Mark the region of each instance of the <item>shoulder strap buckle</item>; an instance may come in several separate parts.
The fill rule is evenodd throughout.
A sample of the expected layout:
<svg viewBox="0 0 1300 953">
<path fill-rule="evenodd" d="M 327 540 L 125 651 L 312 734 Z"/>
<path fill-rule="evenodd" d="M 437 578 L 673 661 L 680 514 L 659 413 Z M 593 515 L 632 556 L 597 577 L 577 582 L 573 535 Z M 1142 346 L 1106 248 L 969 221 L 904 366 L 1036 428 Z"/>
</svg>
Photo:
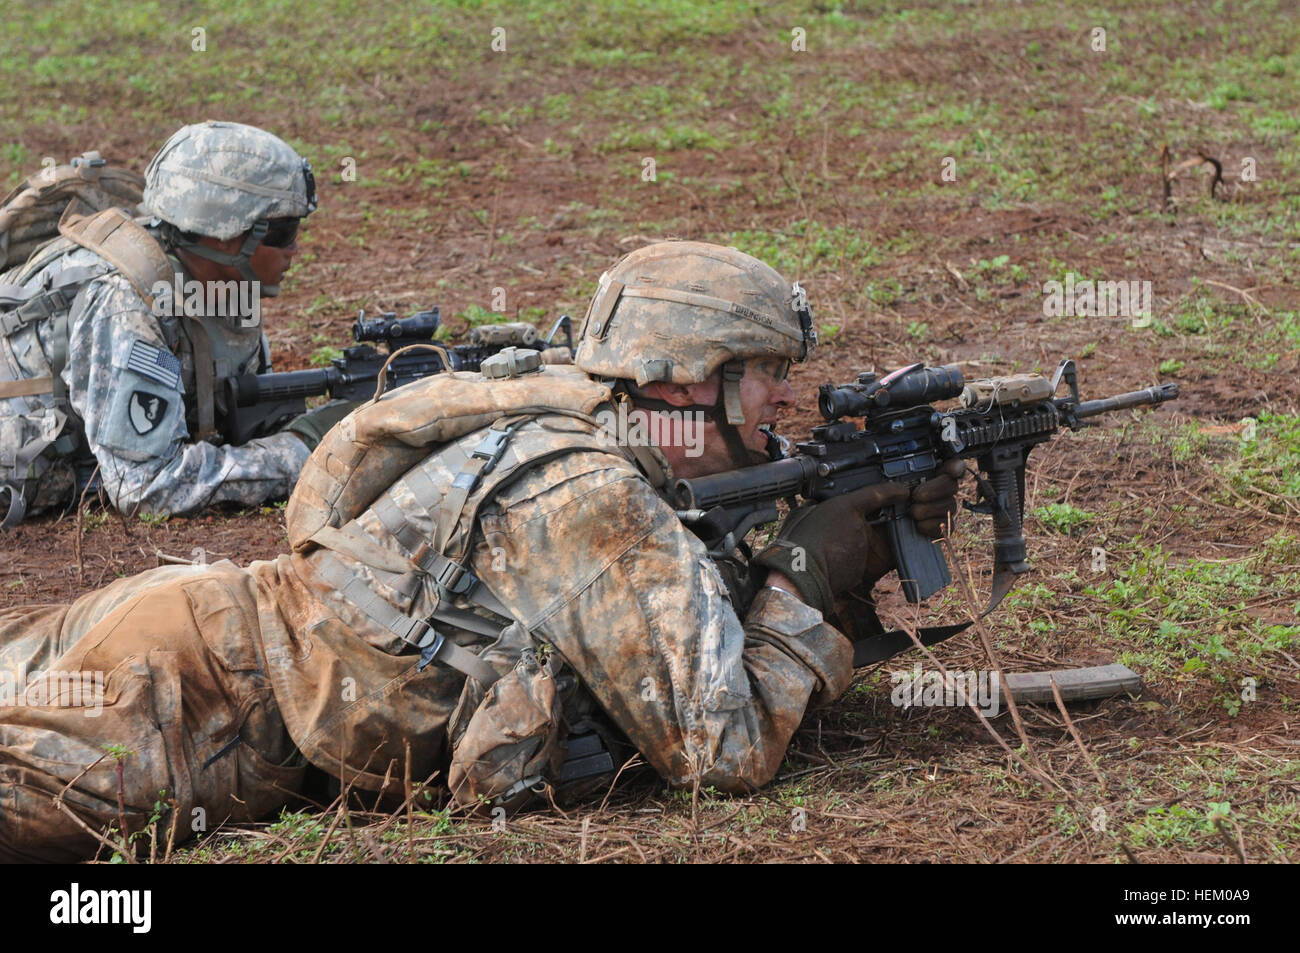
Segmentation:
<svg viewBox="0 0 1300 953">
<path fill-rule="evenodd" d="M 480 444 L 472 452 L 472 456 L 487 460 L 479 475 L 488 473 L 500 460 L 503 455 L 512 432 L 510 429 L 498 430 L 493 428 L 488 430 Z"/>
</svg>

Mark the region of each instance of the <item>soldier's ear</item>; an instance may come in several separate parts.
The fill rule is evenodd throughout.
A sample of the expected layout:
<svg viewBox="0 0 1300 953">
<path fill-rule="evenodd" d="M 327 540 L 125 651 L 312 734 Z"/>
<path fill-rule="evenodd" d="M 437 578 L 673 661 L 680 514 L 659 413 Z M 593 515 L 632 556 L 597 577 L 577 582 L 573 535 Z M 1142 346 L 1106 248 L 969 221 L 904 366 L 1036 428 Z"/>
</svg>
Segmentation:
<svg viewBox="0 0 1300 953">
<path fill-rule="evenodd" d="M 699 385 L 685 385 L 659 381 L 653 381 L 639 388 L 640 392 L 647 397 L 665 402 L 675 407 L 691 406 L 697 402 L 692 390 Z"/>
</svg>

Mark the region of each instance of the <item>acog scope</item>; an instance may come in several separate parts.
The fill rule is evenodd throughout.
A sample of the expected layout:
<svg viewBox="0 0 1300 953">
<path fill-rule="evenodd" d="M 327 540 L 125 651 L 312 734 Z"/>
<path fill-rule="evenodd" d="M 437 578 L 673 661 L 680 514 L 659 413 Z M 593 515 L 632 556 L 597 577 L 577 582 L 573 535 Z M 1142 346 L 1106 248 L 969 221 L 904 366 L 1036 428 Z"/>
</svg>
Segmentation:
<svg viewBox="0 0 1300 953">
<path fill-rule="evenodd" d="M 879 380 L 873 372 L 865 372 L 859 375 L 857 382 L 841 386 L 823 385 L 819 392 L 819 409 L 825 419 L 834 420 L 843 417 L 864 417 L 887 410 L 910 407 L 955 397 L 962 393 L 965 383 L 964 375 L 956 365 L 929 367 L 916 363 L 894 371 Z"/>
<path fill-rule="evenodd" d="M 432 340 L 433 336 L 440 326 L 440 311 L 436 305 L 431 310 L 421 311 L 400 319 L 392 312 L 367 319 L 363 309 L 351 331 L 356 342 L 379 341 L 402 344 Z"/>
</svg>

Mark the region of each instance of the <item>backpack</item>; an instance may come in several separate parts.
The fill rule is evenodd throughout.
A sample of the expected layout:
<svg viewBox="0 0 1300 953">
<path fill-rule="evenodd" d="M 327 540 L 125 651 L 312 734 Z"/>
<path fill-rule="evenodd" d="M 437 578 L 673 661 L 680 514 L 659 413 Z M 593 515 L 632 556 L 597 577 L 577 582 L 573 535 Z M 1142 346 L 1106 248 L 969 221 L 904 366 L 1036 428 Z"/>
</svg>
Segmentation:
<svg viewBox="0 0 1300 953">
<path fill-rule="evenodd" d="M 522 625 L 470 568 L 479 513 L 502 489 L 532 468 L 574 451 L 612 454 L 636 465 L 656 488 L 666 477 L 652 449 L 614 440 L 602 418 L 615 401 L 609 386 L 568 364 L 531 367 L 509 348 L 484 361 L 481 372 L 443 372 L 398 388 L 383 395 L 360 406 L 325 435 L 301 472 L 284 514 L 297 580 L 337 611 L 310 625 L 310 651 L 300 655 L 301 643 L 263 644 L 268 658 L 295 658 L 296 665 L 271 663 L 282 714 L 295 743 L 312 763 L 343 771 L 358 787 L 382 791 L 392 779 L 373 765 L 401 755 L 404 717 L 428 690 L 409 684 L 434 660 L 468 676 L 447 728 L 447 747 L 454 752 L 448 779 L 458 803 L 471 808 L 487 803 L 512 810 L 533 797 L 539 781 L 551 784 L 560 797 L 576 797 L 613 777 L 625 739 L 601 714 L 560 657 Z M 436 588 L 437 599 L 423 619 L 403 612 L 372 584 L 382 578 L 393 592 Z M 423 460 L 458 445 L 461 452 L 444 459 L 460 469 L 451 482 L 410 479 Z M 412 509 L 435 517 L 431 534 L 385 504 L 387 491 L 400 480 Z M 540 428 L 521 441 L 511 438 L 527 421 L 560 414 L 581 425 Z M 346 621 L 358 614 L 391 636 L 386 645 L 359 638 Z M 368 512 L 379 515 L 397 547 L 377 544 L 357 520 Z M 348 701 L 320 688 L 344 670 L 355 676 L 356 695 Z M 382 663 L 382 653 L 404 654 L 406 648 L 418 649 L 420 662 L 403 670 Z M 436 750 L 420 748 L 413 774 L 434 771 Z M 493 640 L 488 648 L 475 653 L 451 628 Z"/>
<path fill-rule="evenodd" d="M 338 540 L 337 530 L 364 512 L 392 483 L 441 446 L 504 420 L 547 413 L 559 413 L 590 417 L 600 405 L 613 400 L 609 388 L 570 366 L 554 363 L 539 371 L 492 379 L 478 373 L 444 372 L 402 386 L 362 405 L 325 435 L 305 465 L 286 507 L 286 525 L 290 545 L 300 553 Z M 505 363 L 512 348 L 485 362 Z"/>
<path fill-rule="evenodd" d="M 75 456 L 81 447 L 80 429 L 60 377 L 67 358 L 67 316 L 79 292 L 93 280 L 114 272 L 123 275 L 151 306 L 153 285 L 171 280 L 173 269 L 162 247 L 134 216 L 142 199 L 144 179 L 134 172 L 108 167 L 97 152 L 87 152 L 63 166 L 50 167 L 29 177 L 0 203 L 0 267 L 10 269 L 0 277 L 0 530 L 18 524 L 34 500 L 43 505 L 59 501 L 73 485 L 67 475 L 46 487 L 42 482 L 58 459 Z M 76 247 L 89 248 L 103 261 L 94 265 L 70 267 L 48 278 L 43 287 L 24 290 L 31 278 Z M 51 326 L 49 354 L 42 345 L 39 330 Z"/>
<path fill-rule="evenodd" d="M 134 214 L 143 197 L 144 177 L 125 169 L 109 167 L 96 151 L 88 151 L 61 166 L 47 166 L 21 183 L 0 204 L 0 271 L 13 267 L 27 260 L 34 250 L 59 234 L 59 221 L 66 212 L 81 218 L 114 207 L 124 208 Z"/>
</svg>

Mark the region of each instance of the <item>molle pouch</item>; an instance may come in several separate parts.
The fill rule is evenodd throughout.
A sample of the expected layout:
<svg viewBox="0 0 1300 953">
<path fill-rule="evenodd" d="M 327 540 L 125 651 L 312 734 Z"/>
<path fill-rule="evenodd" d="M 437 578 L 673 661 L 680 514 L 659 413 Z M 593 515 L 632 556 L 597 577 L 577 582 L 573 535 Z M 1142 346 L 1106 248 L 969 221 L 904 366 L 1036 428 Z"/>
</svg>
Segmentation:
<svg viewBox="0 0 1300 953">
<path fill-rule="evenodd" d="M 74 439 L 64 433 L 68 418 L 56 405 L 51 385 L 43 381 L 26 379 L 26 368 L 19 359 L 11 341 L 0 335 L 0 530 L 17 525 L 34 502 L 39 506 L 43 479 L 57 454 L 70 454 L 75 444 Z M 32 338 L 29 349 L 35 349 L 43 367 L 44 359 Z"/>
<path fill-rule="evenodd" d="M 514 669 L 494 683 L 473 715 L 453 754 L 448 777 L 449 786 L 458 804 L 469 809 L 499 805 L 511 811 L 532 799 L 534 789 L 557 778 L 565 755 L 564 737 L 563 700 L 557 679 L 563 664 L 555 654 L 544 663 L 532 648 L 525 649 Z"/>
<path fill-rule="evenodd" d="M 20 522 L 39 491 L 41 478 L 50 467 L 50 454 L 45 451 L 57 443 L 67 417 L 52 406 L 22 413 L 13 411 L 10 406 L 20 399 L 0 400 L 0 528 L 8 529 Z"/>
</svg>

